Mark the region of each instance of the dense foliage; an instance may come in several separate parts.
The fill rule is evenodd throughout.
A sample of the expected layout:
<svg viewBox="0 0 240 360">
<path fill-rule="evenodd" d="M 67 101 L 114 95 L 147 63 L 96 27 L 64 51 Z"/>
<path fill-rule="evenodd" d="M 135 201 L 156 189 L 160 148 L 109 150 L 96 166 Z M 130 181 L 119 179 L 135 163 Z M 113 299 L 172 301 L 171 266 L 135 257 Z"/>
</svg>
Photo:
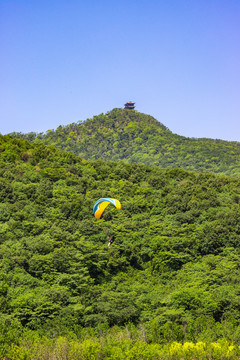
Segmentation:
<svg viewBox="0 0 240 360">
<path fill-rule="evenodd" d="M 223 338 L 229 341 L 239 341 L 240 327 L 240 208 L 240 179 L 200 172 L 191 172 L 179 169 L 162 169 L 134 163 L 128 164 L 124 162 L 86 161 L 70 152 L 66 152 L 41 144 L 35 144 L 8 136 L 0 136 L 0 318 L 1 324 L 0 343 L 7 344 L 12 341 L 12 331 L 22 332 L 26 329 L 53 336 L 68 333 L 78 334 L 87 329 L 103 333 L 114 326 L 131 328 L 146 342 L 164 344 L 175 341 L 214 341 Z M 112 205 L 107 208 L 102 219 L 96 220 L 92 214 L 92 206 L 99 197 L 114 197 L 122 202 L 122 210 L 117 211 Z M 112 246 L 108 249 L 108 238 L 114 234 L 115 240 Z"/>
<path fill-rule="evenodd" d="M 103 114 L 94 117 L 83 122 L 74 123 L 64 127 L 60 126 L 55 130 L 49 130 L 45 133 L 36 134 L 32 132 L 28 134 L 14 133 L 11 136 L 23 138 L 37 143 L 42 142 L 46 144 L 51 145 L 63 150 L 72 151 L 83 158 L 93 160 L 97 159 L 118 161 L 123 160 L 130 163 L 135 162 L 158 166 L 162 168 L 181 168 L 189 170 L 206 171 L 236 176 L 240 174 L 240 143 L 236 142 L 229 142 L 220 140 L 188 138 L 174 134 L 163 125 L 151 116 L 131 110 L 119 109 L 114 109 L 105 115 Z"/>
</svg>

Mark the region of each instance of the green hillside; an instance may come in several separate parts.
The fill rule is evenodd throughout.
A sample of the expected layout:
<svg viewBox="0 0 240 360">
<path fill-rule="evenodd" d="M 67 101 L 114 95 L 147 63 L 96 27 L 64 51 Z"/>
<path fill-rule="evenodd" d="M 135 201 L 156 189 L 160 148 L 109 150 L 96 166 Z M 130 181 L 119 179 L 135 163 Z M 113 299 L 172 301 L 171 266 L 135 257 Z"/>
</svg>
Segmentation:
<svg viewBox="0 0 240 360">
<path fill-rule="evenodd" d="M 106 355 L 107 343 L 96 339 L 102 336 L 111 336 L 111 349 L 119 343 L 124 354 L 139 340 L 139 347 L 149 344 L 148 351 L 153 351 L 153 344 L 170 344 L 176 340 L 180 343 L 188 341 L 215 341 L 223 338 L 228 341 L 238 342 L 240 329 L 240 208 L 240 182 L 238 178 L 216 175 L 205 172 L 191 172 L 179 169 L 162 169 L 134 163 L 83 160 L 72 153 L 6 136 L 0 136 L 0 321 L 0 358 L 11 353 L 13 344 L 18 349 L 31 349 L 25 344 L 41 343 L 42 336 L 48 336 L 48 341 L 60 335 L 71 336 L 72 341 L 80 337 L 87 339 L 95 336 L 95 341 L 83 346 L 100 346 L 105 355 L 97 358 L 133 359 L 137 357 L 111 357 Z M 111 197 L 119 199 L 122 205 L 121 211 L 109 205 L 100 221 L 92 216 L 92 205 L 101 197 Z M 140 126 L 148 128 L 150 119 L 163 137 L 174 137 L 168 130 L 145 115 Z M 84 130 L 97 125 L 101 116 L 82 126 Z M 109 250 L 108 245 L 109 235 L 116 239 Z M 161 359 L 150 355 L 137 359 Z M 82 355 L 73 359 L 89 359 Z M 108 116 L 102 116 L 104 123 Z M 110 125 L 114 121 L 109 117 Z"/>
<path fill-rule="evenodd" d="M 236 142 L 229 142 L 220 140 L 188 138 L 174 134 L 163 125 L 151 116 L 130 110 L 120 109 L 114 109 L 107 113 L 96 116 L 83 122 L 75 123 L 65 126 L 60 126 L 55 130 L 49 130 L 45 133 L 38 134 L 34 133 L 25 134 L 17 133 L 10 134 L 15 137 L 22 137 L 26 139 L 37 143 L 41 142 L 63 150 L 71 151 L 85 159 L 89 159 L 94 160 L 98 159 L 115 161 L 122 160 L 130 163 L 135 162 L 158 166 L 162 168 L 180 168 L 188 170 L 205 171 L 236 176 L 240 176 L 240 143 Z"/>
</svg>

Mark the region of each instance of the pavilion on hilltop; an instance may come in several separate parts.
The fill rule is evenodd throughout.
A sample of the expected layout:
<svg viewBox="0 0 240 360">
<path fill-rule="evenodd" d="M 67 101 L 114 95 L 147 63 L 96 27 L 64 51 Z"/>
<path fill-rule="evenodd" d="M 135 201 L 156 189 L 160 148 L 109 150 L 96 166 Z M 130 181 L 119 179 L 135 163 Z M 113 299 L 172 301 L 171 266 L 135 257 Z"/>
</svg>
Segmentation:
<svg viewBox="0 0 240 360">
<path fill-rule="evenodd" d="M 132 101 L 127 102 L 124 106 L 124 108 L 130 110 L 134 110 L 135 106 L 135 102 L 134 104 Z"/>
</svg>

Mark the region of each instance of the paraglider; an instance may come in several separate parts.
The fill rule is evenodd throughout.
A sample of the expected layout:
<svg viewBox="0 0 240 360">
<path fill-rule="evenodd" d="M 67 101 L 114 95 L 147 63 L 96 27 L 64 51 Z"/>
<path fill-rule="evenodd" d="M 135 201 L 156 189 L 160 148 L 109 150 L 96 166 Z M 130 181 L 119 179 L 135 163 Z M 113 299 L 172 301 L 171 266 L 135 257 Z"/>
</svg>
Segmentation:
<svg viewBox="0 0 240 360">
<path fill-rule="evenodd" d="M 113 204 L 117 209 L 121 209 L 121 204 L 119 200 L 110 198 L 102 198 L 97 201 L 96 202 L 93 207 L 93 216 L 94 214 L 95 218 L 100 219 L 104 211 L 109 204 Z"/>
</svg>

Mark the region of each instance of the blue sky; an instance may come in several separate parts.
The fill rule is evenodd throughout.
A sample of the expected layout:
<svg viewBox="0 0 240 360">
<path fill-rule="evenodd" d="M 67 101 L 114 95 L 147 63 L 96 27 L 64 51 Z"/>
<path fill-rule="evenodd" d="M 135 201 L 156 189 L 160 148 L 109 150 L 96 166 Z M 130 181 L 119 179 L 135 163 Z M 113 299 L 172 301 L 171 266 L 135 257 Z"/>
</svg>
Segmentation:
<svg viewBox="0 0 240 360">
<path fill-rule="evenodd" d="M 127 100 L 136 101 L 136 109 L 141 112 L 152 115 L 175 133 L 190 137 L 204 137 L 240 141 L 240 0 L 234 0 L 50 0 L 0 0 L 0 133 L 5 134 L 15 131 L 26 132 L 32 131 L 43 132 L 106 112 L 114 108 L 121 108 Z"/>
</svg>

